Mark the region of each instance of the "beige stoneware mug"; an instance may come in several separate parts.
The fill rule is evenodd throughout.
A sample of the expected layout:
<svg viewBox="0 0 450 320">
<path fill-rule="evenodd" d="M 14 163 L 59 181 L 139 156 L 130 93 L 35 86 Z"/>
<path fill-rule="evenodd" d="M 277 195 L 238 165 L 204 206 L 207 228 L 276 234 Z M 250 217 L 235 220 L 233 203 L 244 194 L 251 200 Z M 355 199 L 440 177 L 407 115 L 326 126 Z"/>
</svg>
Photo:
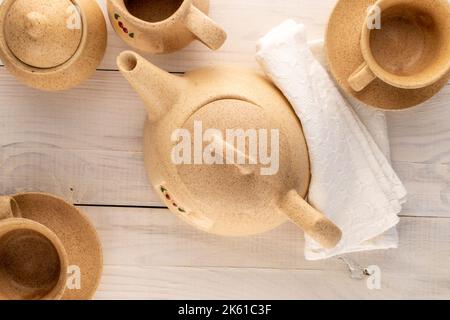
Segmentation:
<svg viewBox="0 0 450 320">
<path fill-rule="evenodd" d="M 197 39 L 213 50 L 219 49 L 225 41 L 227 36 L 225 32 L 220 26 L 207 16 L 209 8 L 209 0 L 153 0 L 149 1 L 135 0 L 108 0 L 108 11 L 110 20 L 116 33 L 129 45 L 136 49 L 155 54 L 169 53 L 182 49 L 194 40 Z"/>
<path fill-rule="evenodd" d="M 348 79 L 350 86 L 357 92 L 361 91 L 377 78 L 393 86 L 404 89 L 415 89 L 424 88 L 435 83 L 447 74 L 450 70 L 450 6 L 447 0 L 379 0 L 370 11 L 364 23 L 361 36 L 361 50 L 365 61 Z"/>
<path fill-rule="evenodd" d="M 68 260 L 64 246 L 55 233 L 43 225 L 28 219 L 21 218 L 20 210 L 16 202 L 12 197 L 2 196 L 0 200 L 0 300 L 52 300 L 61 299 L 66 289 Z"/>
</svg>

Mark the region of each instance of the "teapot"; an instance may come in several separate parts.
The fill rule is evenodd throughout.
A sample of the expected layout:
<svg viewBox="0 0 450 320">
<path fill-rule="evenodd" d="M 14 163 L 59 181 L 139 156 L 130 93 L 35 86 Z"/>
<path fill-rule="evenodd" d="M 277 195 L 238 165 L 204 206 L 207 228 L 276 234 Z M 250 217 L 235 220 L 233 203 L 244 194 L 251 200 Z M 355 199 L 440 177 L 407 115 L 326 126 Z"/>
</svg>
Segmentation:
<svg viewBox="0 0 450 320">
<path fill-rule="evenodd" d="M 44 90 L 63 90 L 73 87 L 90 76 L 102 60 L 106 47 L 107 38 L 106 23 L 102 12 L 96 1 L 88 0 L 5 0 L 0 6 L 0 57 L 10 72 L 24 83 L 32 87 Z"/>
<path fill-rule="evenodd" d="M 269 231 L 279 226 L 289 218 L 309 236 L 325 248 L 332 248 L 341 240 L 341 231 L 333 222 L 305 201 L 310 183 L 310 164 L 307 146 L 300 122 L 286 98 L 267 78 L 255 71 L 229 66 L 212 66 L 189 72 L 182 77 L 163 71 L 132 51 L 125 51 L 117 57 L 118 68 L 145 103 L 148 113 L 144 135 L 144 150 L 145 164 L 151 183 L 170 210 L 183 220 L 197 228 L 210 233 L 226 236 L 249 236 Z"/>
</svg>

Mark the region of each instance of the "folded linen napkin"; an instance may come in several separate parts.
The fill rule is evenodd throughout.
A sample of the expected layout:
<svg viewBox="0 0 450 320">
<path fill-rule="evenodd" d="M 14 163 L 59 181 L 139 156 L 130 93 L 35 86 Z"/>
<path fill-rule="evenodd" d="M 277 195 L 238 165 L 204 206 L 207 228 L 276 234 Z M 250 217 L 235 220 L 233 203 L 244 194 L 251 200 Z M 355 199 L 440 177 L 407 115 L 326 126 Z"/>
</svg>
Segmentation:
<svg viewBox="0 0 450 320">
<path fill-rule="evenodd" d="M 263 69 L 289 100 L 302 123 L 310 154 L 312 179 L 308 199 L 313 206 L 325 214 L 342 229 L 343 235 L 341 242 L 334 249 L 325 249 L 306 235 L 305 255 L 308 260 L 324 259 L 345 253 L 368 250 L 395 248 L 399 245 L 395 227 L 399 221 L 398 215 L 406 197 L 406 190 L 392 168 L 386 157 L 389 153 L 385 117 L 381 112 L 358 104 L 354 109 L 342 95 L 325 69 L 314 56 L 308 44 L 304 26 L 289 20 L 277 27 L 261 39 L 258 45 L 257 59 Z M 369 132 L 369 127 L 377 134 L 378 144 Z M 367 128 L 359 118 L 358 113 L 366 119 Z M 319 57 L 317 43 L 314 50 Z M 384 154 L 380 147 L 386 149 Z"/>
</svg>

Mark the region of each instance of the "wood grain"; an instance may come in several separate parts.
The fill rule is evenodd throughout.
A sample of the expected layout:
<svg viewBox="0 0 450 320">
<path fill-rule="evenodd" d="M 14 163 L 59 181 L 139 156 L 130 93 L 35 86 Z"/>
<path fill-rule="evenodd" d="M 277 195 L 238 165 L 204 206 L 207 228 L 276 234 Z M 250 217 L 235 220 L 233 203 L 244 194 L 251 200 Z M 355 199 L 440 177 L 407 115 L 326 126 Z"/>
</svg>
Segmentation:
<svg viewBox="0 0 450 320">
<path fill-rule="evenodd" d="M 99 300 L 108 299 L 201 299 L 274 300 L 283 299 L 287 300 L 310 299 L 418 299 L 449 299 L 449 289 L 443 277 L 429 274 L 422 275 L 399 273 L 388 273 L 383 276 L 382 290 L 367 290 L 366 280 L 359 281 L 351 279 L 343 272 L 335 271 L 249 269 L 241 268 L 232 269 L 226 268 L 184 268 L 162 267 L 112 267 L 106 266 L 103 279 L 95 298 Z"/>
<path fill-rule="evenodd" d="M 39 191 L 53 193 L 78 204 L 142 206 L 162 206 L 161 202 L 149 186 L 143 165 L 142 144 L 142 132 L 146 115 L 143 104 L 117 71 L 99 71 L 89 80 L 77 88 L 64 92 L 48 94 L 21 86 L 4 68 L 0 68 L 0 86 L 2 90 L 0 97 L 0 193 L 6 194 L 27 191 Z M 389 129 L 395 168 L 409 190 L 409 201 L 405 206 L 404 215 L 450 217 L 450 128 L 448 103 L 450 96 L 450 86 L 446 86 L 444 90 L 423 107 L 398 113 L 389 114 Z"/>
<path fill-rule="evenodd" d="M 96 207 L 83 207 L 99 231 L 105 250 L 105 274 L 96 298 L 178 298 L 182 299 L 217 298 L 255 299 L 260 298 L 328 298 L 333 299 L 441 298 L 450 299 L 450 145 L 450 85 L 422 107 L 387 115 L 394 166 L 409 191 L 409 201 L 405 206 L 400 227 L 400 250 L 370 252 L 350 255 L 362 265 L 379 265 L 383 273 L 383 291 L 369 291 L 364 281 L 350 279 L 347 268 L 339 260 L 309 263 L 303 259 L 303 239 L 301 233 L 289 223 L 269 233 L 251 238 L 228 239 L 201 233 L 184 224 L 164 209 Z M 142 156 L 142 134 L 145 115 L 143 104 L 117 71 L 115 59 L 120 51 L 130 49 L 114 34 L 108 20 L 109 43 L 105 58 L 92 78 L 73 90 L 56 93 L 47 93 L 27 88 L 15 80 L 4 68 L 0 66 L 0 194 L 33 191 L 53 193 L 79 204 L 114 206 L 162 206 L 158 198 L 147 182 Z M 168 71 L 182 72 L 213 63 L 228 63 L 255 67 L 254 54 L 257 39 L 274 26 L 289 17 L 305 23 L 311 40 L 322 37 L 335 0 L 312 1 L 308 0 L 211 0 L 211 16 L 229 32 L 229 39 L 221 51 L 212 52 L 197 42 L 180 52 L 164 56 L 148 56 L 150 60 Z M 98 0 L 105 12 L 106 0 Z"/>
<path fill-rule="evenodd" d="M 182 51 L 164 56 L 146 55 L 151 61 L 169 71 L 176 72 L 184 72 L 202 66 L 220 63 L 234 64 L 255 67 L 254 54 L 257 40 L 272 28 L 289 17 L 305 23 L 308 27 L 309 36 L 313 39 L 323 36 L 328 17 L 336 0 L 323 0 L 314 2 L 309 0 L 282 0 L 272 1 L 250 0 L 243 1 L 239 0 L 211 0 L 210 16 L 222 26 L 228 34 L 227 43 L 218 51 L 212 51 L 196 41 Z M 107 17 L 109 42 L 108 49 L 100 69 L 117 70 L 115 59 L 121 51 L 129 49 L 112 30 Z M 102 7 L 106 9 L 106 0 L 98 0 Z"/>
<path fill-rule="evenodd" d="M 105 271 L 101 286 L 97 295 L 97 299 L 116 298 L 173 298 L 193 299 L 208 298 L 233 298 L 237 299 L 268 298 L 292 299 L 297 298 L 343 298 L 347 299 L 368 298 L 450 298 L 450 232 L 450 218 L 403 218 L 399 228 L 401 237 L 400 248 L 396 250 L 367 252 L 348 255 L 362 266 L 377 265 L 382 269 L 382 290 L 369 291 L 365 282 L 351 279 L 347 268 L 342 261 L 335 259 L 318 262 L 306 262 L 303 257 L 303 235 L 293 224 L 288 223 L 269 233 L 249 238 L 223 238 L 197 231 L 179 220 L 166 209 L 140 209 L 81 207 L 89 216 L 98 230 L 104 246 L 105 256 Z"/>
<path fill-rule="evenodd" d="M 450 86 L 450 82 L 439 94 L 420 106 L 401 112 L 388 113 L 388 124 L 392 149 L 392 158 L 396 161 L 433 164 L 437 163 L 444 164 L 450 163 L 450 120 Z"/>
<path fill-rule="evenodd" d="M 441 163 L 437 162 L 433 164 L 406 162 L 394 162 L 394 167 L 400 177 L 407 187 L 408 193 L 408 201 L 403 207 L 402 215 L 419 216 L 450 217 L 450 169 L 449 164 Z"/>
<path fill-rule="evenodd" d="M 143 104 L 136 94 L 119 72 L 99 71 L 90 79 L 76 88 L 67 91 L 48 93 L 23 86 L 1 66 L 0 71 L 0 122 L 1 134 L 0 138 L 1 146 L 20 147 L 36 145 L 40 147 L 73 149 L 80 150 L 101 150 L 135 152 L 140 152 L 142 148 L 142 134 L 146 115 Z"/>
</svg>

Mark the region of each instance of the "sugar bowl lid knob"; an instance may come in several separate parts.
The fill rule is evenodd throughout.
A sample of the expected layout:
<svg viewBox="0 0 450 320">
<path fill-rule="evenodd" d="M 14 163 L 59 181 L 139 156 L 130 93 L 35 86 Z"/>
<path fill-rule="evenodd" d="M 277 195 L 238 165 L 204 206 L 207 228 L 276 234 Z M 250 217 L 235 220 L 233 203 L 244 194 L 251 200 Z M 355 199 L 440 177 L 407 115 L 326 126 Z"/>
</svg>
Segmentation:
<svg viewBox="0 0 450 320">
<path fill-rule="evenodd" d="M 63 64 L 72 58 L 76 52 L 81 42 L 83 29 L 81 16 L 76 6 L 69 0 L 16 0 L 9 8 L 4 21 L 4 33 L 6 44 L 15 57 L 24 63 L 32 67 L 46 69 L 55 67 Z"/>
</svg>

